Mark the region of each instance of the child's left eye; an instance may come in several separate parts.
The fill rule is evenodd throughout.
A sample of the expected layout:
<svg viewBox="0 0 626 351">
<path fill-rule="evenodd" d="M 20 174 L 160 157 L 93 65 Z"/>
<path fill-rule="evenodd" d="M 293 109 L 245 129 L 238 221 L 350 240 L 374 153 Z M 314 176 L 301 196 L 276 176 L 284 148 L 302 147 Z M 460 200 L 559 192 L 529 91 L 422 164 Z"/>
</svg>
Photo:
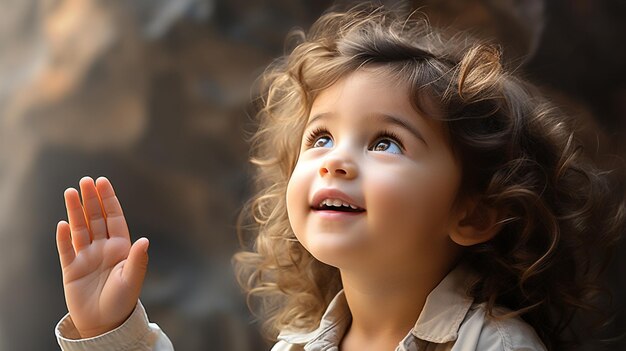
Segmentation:
<svg viewBox="0 0 626 351">
<path fill-rule="evenodd" d="M 402 154 L 402 151 L 400 146 L 395 142 L 389 139 L 381 139 L 375 143 L 373 149 L 372 147 L 372 151 L 388 152 L 396 154 Z"/>
<path fill-rule="evenodd" d="M 403 146 L 398 135 L 390 131 L 381 131 L 377 136 L 371 150 L 379 152 L 389 152 L 395 154 L 403 154 Z"/>
</svg>

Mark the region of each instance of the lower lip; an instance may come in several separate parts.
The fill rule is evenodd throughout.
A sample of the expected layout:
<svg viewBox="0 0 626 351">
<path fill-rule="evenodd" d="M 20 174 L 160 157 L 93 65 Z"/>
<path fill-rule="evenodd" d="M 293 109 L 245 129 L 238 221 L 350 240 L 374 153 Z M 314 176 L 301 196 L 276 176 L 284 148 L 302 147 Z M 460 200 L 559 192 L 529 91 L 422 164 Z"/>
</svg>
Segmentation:
<svg viewBox="0 0 626 351">
<path fill-rule="evenodd" d="M 319 216 L 326 219 L 338 220 L 354 218 L 365 213 L 365 211 L 361 212 L 344 212 L 338 211 L 318 210 L 313 210 L 313 212 L 317 214 Z"/>
</svg>

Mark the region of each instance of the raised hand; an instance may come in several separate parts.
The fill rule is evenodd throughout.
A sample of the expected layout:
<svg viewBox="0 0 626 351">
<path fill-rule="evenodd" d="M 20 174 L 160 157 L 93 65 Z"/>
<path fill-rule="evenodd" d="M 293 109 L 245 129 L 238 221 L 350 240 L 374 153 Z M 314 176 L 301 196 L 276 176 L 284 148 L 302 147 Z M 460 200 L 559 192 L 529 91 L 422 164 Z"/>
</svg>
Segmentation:
<svg viewBox="0 0 626 351">
<path fill-rule="evenodd" d="M 85 338 L 102 334 L 119 326 L 130 316 L 138 300 L 147 267 L 148 259 L 147 251 L 149 243 L 146 238 L 140 238 L 131 246 L 129 231 L 122 209 L 111 184 L 105 177 L 99 177 L 95 183 L 91 177 L 84 177 L 79 182 L 82 198 L 82 204 L 77 190 L 69 187 L 64 193 L 69 222 L 61 221 L 57 224 L 56 238 L 62 271 L 66 303 L 73 322 L 81 336 Z"/>
</svg>

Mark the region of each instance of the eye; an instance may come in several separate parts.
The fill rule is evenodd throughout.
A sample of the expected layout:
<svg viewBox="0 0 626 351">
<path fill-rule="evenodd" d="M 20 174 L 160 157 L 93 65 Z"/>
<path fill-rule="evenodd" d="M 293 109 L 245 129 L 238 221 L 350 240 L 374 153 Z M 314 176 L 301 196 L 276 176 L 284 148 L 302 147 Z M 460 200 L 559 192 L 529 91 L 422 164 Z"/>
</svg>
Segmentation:
<svg viewBox="0 0 626 351">
<path fill-rule="evenodd" d="M 313 148 L 328 147 L 332 147 L 333 143 L 332 139 L 328 130 L 322 127 L 318 127 L 307 135 L 305 143 L 307 147 Z"/>
<path fill-rule="evenodd" d="M 319 138 L 318 138 L 312 146 L 313 147 L 325 147 L 330 144 L 331 145 L 327 147 L 332 147 L 332 140 L 329 138 L 331 137 L 324 136 Z"/>
<path fill-rule="evenodd" d="M 381 152 L 387 152 L 395 154 L 402 154 L 403 147 L 399 137 L 394 133 L 388 131 L 380 132 L 376 139 L 376 141 L 371 149 L 372 151 Z"/>
</svg>

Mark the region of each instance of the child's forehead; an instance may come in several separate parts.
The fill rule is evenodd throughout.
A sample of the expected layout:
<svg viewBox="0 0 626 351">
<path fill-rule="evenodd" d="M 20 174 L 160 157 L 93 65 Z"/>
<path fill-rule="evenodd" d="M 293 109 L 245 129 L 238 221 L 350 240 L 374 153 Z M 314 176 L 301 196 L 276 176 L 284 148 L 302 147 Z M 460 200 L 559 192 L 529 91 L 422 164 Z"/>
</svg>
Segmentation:
<svg viewBox="0 0 626 351">
<path fill-rule="evenodd" d="M 385 116 L 393 116 L 419 128 L 425 133 L 446 134 L 447 125 L 436 117 L 440 116 L 436 102 L 429 96 L 417 96 L 407 80 L 399 78 L 389 68 L 373 66 L 375 67 L 365 67 L 345 75 L 330 86 L 320 91 L 313 100 L 305 125 L 309 126 L 318 123 L 331 123 L 341 115 L 341 111 L 352 111 L 356 113 L 356 119 L 364 123 L 375 120 L 383 121 Z"/>
<path fill-rule="evenodd" d="M 363 110 L 371 112 L 396 112 L 408 115 L 417 115 L 421 118 L 427 118 L 427 110 L 431 110 L 436 105 L 427 96 L 419 97 L 406 79 L 399 78 L 393 71 L 385 67 L 371 66 L 358 69 L 341 77 L 331 85 L 321 90 L 314 96 L 308 116 L 308 122 L 317 115 L 324 113 L 330 113 L 344 105 L 354 105 Z"/>
<path fill-rule="evenodd" d="M 318 91 L 312 103 L 312 108 L 331 101 L 347 97 L 356 98 L 362 97 L 367 98 L 369 94 L 377 94 L 377 99 L 370 99 L 370 102 L 375 103 L 381 101 L 384 97 L 392 98 L 396 100 L 403 100 L 410 101 L 410 96 L 411 90 L 407 81 L 399 79 L 389 70 L 378 68 L 362 68 L 346 74 L 338 78 L 333 84 Z"/>
</svg>

